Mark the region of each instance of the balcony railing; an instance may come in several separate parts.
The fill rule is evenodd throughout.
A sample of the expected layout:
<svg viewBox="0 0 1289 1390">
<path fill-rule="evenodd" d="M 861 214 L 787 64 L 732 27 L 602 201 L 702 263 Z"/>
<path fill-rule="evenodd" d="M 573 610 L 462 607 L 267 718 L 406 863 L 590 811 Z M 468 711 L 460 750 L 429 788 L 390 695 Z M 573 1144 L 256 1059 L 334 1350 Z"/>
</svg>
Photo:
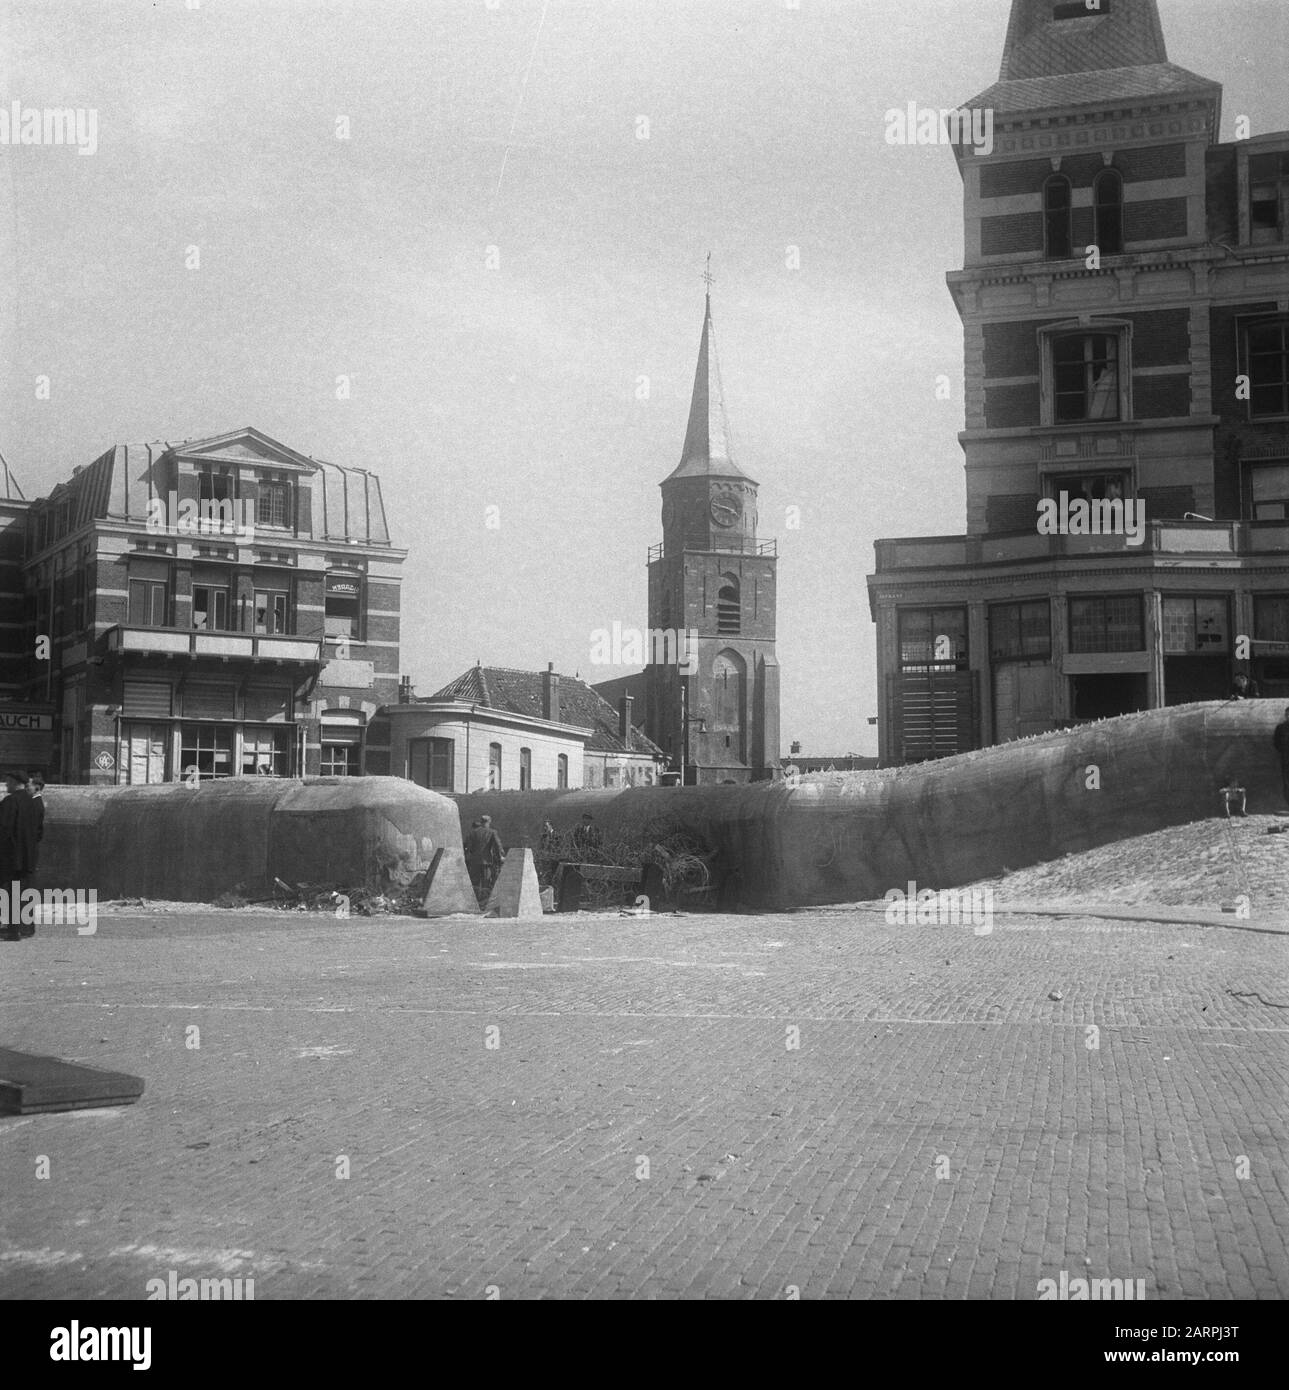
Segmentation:
<svg viewBox="0 0 1289 1390">
<path fill-rule="evenodd" d="M 228 658 L 263 661 L 321 663 L 321 640 L 290 636 L 126 625 L 110 628 L 106 635 L 108 651 L 117 654 L 163 655 Z"/>
<path fill-rule="evenodd" d="M 722 540 L 714 540 L 710 545 L 702 545 L 685 541 L 681 547 L 681 551 L 695 553 L 725 552 L 759 556 L 777 556 L 777 539 L 759 540 L 752 538 L 735 537 Z M 659 542 L 650 546 L 648 553 L 648 563 L 652 563 L 663 558 L 665 553 L 664 542 Z"/>
<path fill-rule="evenodd" d="M 1133 546 L 1123 534 L 1081 535 L 1044 535 L 1034 532 L 889 539 L 876 541 L 876 572 L 994 564 L 1019 561 L 1082 557 L 1086 555 L 1138 556 L 1145 554 L 1175 556 L 1191 555 L 1241 557 L 1289 553 L 1289 522 L 1255 522 L 1239 521 L 1193 522 L 1179 520 L 1146 522 L 1141 543 Z"/>
</svg>

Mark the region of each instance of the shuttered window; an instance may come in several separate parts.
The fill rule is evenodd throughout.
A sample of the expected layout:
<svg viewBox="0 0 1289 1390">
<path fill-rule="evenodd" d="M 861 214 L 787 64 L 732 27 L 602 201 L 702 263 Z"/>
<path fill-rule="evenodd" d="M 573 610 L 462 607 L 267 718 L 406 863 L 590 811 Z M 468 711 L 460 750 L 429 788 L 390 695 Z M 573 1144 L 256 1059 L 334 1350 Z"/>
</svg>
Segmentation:
<svg viewBox="0 0 1289 1390">
<path fill-rule="evenodd" d="M 123 716 L 142 718 L 169 718 L 173 711 L 173 687 L 166 682 L 135 680 L 125 679 L 123 694 Z"/>
<path fill-rule="evenodd" d="M 290 690 L 284 686 L 259 686 L 251 684 L 247 688 L 245 694 L 245 719 L 257 722 L 283 722 L 289 720 L 292 712 Z"/>
<path fill-rule="evenodd" d="M 233 718 L 235 714 L 235 685 L 228 683 L 189 681 L 183 690 L 183 712 L 186 718 Z"/>
</svg>

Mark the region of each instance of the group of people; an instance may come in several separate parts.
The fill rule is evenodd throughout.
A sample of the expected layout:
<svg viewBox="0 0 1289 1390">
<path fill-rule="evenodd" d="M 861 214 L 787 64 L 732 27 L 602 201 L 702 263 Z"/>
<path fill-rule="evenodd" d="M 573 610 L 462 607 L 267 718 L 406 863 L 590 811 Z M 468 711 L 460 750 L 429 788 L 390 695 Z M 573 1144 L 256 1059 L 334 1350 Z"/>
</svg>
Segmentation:
<svg viewBox="0 0 1289 1390">
<path fill-rule="evenodd" d="M 487 901 L 505 858 L 505 851 L 497 831 L 493 828 L 491 816 L 485 814 L 474 820 L 464 838 L 463 847 L 467 869 L 477 897 L 482 904 Z M 570 839 L 572 857 L 579 861 L 597 861 L 603 849 L 603 835 L 590 813 L 583 813 L 580 824 L 572 831 Z M 558 856 L 560 836 L 548 820 L 543 827 L 541 841 L 542 859 L 544 868 Z"/>
<path fill-rule="evenodd" d="M 7 793 L 0 803 L 0 892 L 10 896 L 9 909 L 0 939 L 14 941 L 35 935 L 35 924 L 22 924 L 19 897 L 38 867 L 38 855 L 44 827 L 44 779 L 42 773 L 13 770 L 4 774 Z"/>
</svg>

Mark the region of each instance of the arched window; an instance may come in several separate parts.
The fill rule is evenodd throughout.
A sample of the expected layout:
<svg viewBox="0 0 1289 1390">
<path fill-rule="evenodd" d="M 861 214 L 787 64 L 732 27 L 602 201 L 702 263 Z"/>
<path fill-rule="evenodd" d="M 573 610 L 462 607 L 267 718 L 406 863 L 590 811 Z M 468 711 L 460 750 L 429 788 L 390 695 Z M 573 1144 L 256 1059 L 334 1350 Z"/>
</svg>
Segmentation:
<svg viewBox="0 0 1289 1390">
<path fill-rule="evenodd" d="M 568 754 L 559 754 L 557 757 L 557 789 L 568 789 L 569 766 Z"/>
<path fill-rule="evenodd" d="M 726 650 L 718 653 L 713 666 L 713 705 L 707 729 L 716 741 L 717 756 L 727 752 L 733 761 L 744 761 L 746 749 L 746 663 L 737 652 Z"/>
<path fill-rule="evenodd" d="M 1122 254 L 1123 249 L 1123 183 L 1121 174 L 1116 169 L 1108 168 L 1099 173 L 1094 183 L 1095 243 L 1102 255 Z"/>
<path fill-rule="evenodd" d="M 1045 254 L 1048 259 L 1069 259 L 1072 254 L 1072 204 L 1070 179 L 1062 175 L 1053 175 L 1044 186 L 1044 208 Z"/>
<path fill-rule="evenodd" d="M 532 783 L 532 753 L 530 748 L 521 748 L 519 766 L 519 785 L 521 790 L 530 790 Z"/>
<path fill-rule="evenodd" d="M 722 575 L 721 586 L 718 591 L 717 602 L 717 630 L 719 634 L 738 635 L 741 629 L 741 608 L 739 580 L 732 574 Z"/>
<path fill-rule="evenodd" d="M 500 743 L 494 742 L 489 744 L 489 754 L 488 789 L 500 789 L 502 774 L 502 747 Z"/>
</svg>

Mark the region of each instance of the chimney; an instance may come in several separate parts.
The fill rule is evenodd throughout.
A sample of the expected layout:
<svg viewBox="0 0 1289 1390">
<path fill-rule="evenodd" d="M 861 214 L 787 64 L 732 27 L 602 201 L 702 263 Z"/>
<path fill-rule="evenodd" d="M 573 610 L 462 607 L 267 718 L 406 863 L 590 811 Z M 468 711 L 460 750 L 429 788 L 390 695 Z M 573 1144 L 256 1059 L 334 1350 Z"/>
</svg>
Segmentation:
<svg viewBox="0 0 1289 1390">
<path fill-rule="evenodd" d="M 800 754 L 801 749 L 801 745 L 799 741 L 792 741 L 790 748 L 791 755 L 796 756 Z"/>
<path fill-rule="evenodd" d="M 633 697 L 629 695 L 624 695 L 620 698 L 619 707 L 619 736 L 623 743 L 630 749 L 630 735 Z"/>
<path fill-rule="evenodd" d="M 403 705 L 412 703 L 412 683 L 409 676 L 404 676 L 400 678 L 398 690 L 398 703 Z"/>
<path fill-rule="evenodd" d="M 560 677 L 553 671 L 553 662 L 550 662 L 546 671 L 542 673 L 542 718 L 552 722 L 560 722 L 561 713 L 560 708 L 559 683 Z"/>
</svg>

